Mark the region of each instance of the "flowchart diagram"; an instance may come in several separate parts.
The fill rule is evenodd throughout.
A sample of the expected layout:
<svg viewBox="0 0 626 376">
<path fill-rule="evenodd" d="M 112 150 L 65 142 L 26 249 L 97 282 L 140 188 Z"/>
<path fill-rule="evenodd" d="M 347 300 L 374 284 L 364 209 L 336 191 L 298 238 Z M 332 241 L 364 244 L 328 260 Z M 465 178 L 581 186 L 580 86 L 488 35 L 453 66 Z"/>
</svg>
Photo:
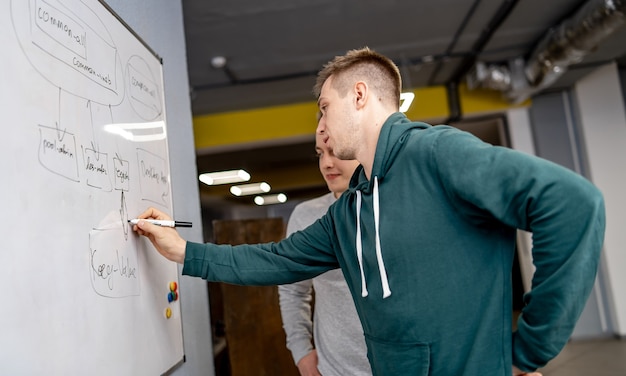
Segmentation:
<svg viewBox="0 0 626 376">
<path fill-rule="evenodd" d="M 48 172 L 93 189 L 119 196 L 119 206 L 114 212 L 118 218 L 110 218 L 110 213 L 104 213 L 107 223 L 94 223 L 89 240 L 93 289 L 102 296 L 119 297 L 140 294 L 136 248 L 129 239 L 127 196 L 132 194 L 139 199 L 170 208 L 169 175 L 165 149 L 165 126 L 159 73 L 141 56 L 133 55 L 124 60 L 115 41 L 98 15 L 81 1 L 64 1 L 45 0 L 15 1 L 11 2 L 13 26 L 23 52 L 30 63 L 47 83 L 55 88 L 57 97 L 46 99 L 59 104 L 57 117 L 50 117 L 46 123 L 30 125 L 38 128 L 40 138 L 37 151 L 40 165 Z M 119 147 L 123 142 L 131 144 L 130 148 Z M 138 187 L 139 192 L 131 192 Z"/>
<path fill-rule="evenodd" d="M 0 5 L 0 44 L 4 55 L 0 62 L 3 78 L 0 88 L 3 110 L 3 140 L 0 149 L 0 196 L 3 200 L 3 217 L 13 219 L 13 223 L 3 222 L 1 262 L 11 267 L 0 275 L 0 280 L 8 289 L 4 296 L 11 305 L 3 317 L 11 323 L 0 338 L 6 361 L 0 364 L 0 374 L 45 374 L 146 375 L 163 374 L 183 360 L 182 322 L 178 289 L 172 290 L 178 280 L 178 266 L 160 256 L 148 239 L 133 232 L 129 221 L 151 206 L 173 214 L 163 80 L 163 60 L 102 0 L 7 0 Z"/>
</svg>

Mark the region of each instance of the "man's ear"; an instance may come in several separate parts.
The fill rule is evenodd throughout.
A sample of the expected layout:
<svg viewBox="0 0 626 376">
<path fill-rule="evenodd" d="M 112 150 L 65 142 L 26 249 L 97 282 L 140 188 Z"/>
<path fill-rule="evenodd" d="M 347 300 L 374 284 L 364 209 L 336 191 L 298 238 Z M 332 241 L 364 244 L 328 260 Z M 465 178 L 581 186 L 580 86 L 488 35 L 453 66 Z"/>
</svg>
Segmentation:
<svg viewBox="0 0 626 376">
<path fill-rule="evenodd" d="M 362 81 L 360 81 L 355 84 L 354 90 L 355 92 L 355 100 L 357 108 L 358 109 L 364 107 L 367 101 L 368 97 L 368 87 L 366 83 Z"/>
</svg>

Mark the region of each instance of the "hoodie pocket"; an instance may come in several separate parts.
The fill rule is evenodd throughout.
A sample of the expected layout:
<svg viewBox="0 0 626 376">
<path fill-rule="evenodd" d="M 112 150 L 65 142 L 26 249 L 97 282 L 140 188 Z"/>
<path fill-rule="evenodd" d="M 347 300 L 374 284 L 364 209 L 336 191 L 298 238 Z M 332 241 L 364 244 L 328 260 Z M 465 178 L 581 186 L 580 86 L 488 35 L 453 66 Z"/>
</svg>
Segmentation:
<svg viewBox="0 0 626 376">
<path fill-rule="evenodd" d="M 374 375 L 380 376 L 384 375 L 395 376 L 399 375 L 414 376 L 426 376 L 429 374 L 430 362 L 430 346 L 425 343 L 393 343 L 385 342 L 366 336 L 366 340 L 368 348 L 368 357 L 373 368 Z"/>
</svg>

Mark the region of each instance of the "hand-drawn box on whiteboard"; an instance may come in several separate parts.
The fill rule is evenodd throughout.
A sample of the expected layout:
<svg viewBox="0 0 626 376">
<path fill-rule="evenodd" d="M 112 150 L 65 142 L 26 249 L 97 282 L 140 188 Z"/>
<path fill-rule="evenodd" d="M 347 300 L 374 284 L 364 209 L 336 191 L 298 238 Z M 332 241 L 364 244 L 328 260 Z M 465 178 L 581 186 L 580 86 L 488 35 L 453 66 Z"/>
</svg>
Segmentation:
<svg viewBox="0 0 626 376">
<path fill-rule="evenodd" d="M 169 175 L 166 160 L 159 156 L 144 149 L 138 148 L 137 153 L 139 172 L 139 179 L 141 190 L 142 199 L 146 200 L 166 206 L 170 204 L 169 187 Z"/>
<path fill-rule="evenodd" d="M 118 229 L 92 230 L 89 235 L 90 251 L 90 270 L 92 285 L 96 293 L 102 296 L 115 298 L 131 296 L 140 294 L 139 275 L 136 246 L 128 246 L 126 237 L 121 234 L 122 229 Z"/>
<path fill-rule="evenodd" d="M 116 67 L 117 51 L 111 40 L 101 22 L 96 22 L 92 25 L 85 24 L 83 20 L 73 17 L 71 11 L 62 4 L 54 2 L 56 6 L 52 5 L 52 1 L 48 2 L 41 0 L 36 0 L 34 9 L 31 9 L 31 38 L 33 43 L 50 56 L 64 63 L 97 84 L 114 92 L 118 89 Z M 57 82 L 57 86 L 67 88 L 70 83 L 66 82 L 62 84 Z M 80 90 L 70 90 L 75 94 L 80 94 Z M 40 62 L 45 65 L 51 62 Z"/>
<path fill-rule="evenodd" d="M 136 113 L 146 120 L 151 120 L 155 119 L 160 115 L 162 110 L 161 105 L 161 94 L 155 78 L 144 60 L 134 55 L 127 64 L 130 102 Z"/>
<path fill-rule="evenodd" d="M 76 141 L 74 135 L 66 131 L 40 125 L 39 127 L 40 139 L 38 151 L 38 157 L 40 164 L 50 171 L 73 181 L 79 182 L 79 175 L 77 158 Z"/>
</svg>

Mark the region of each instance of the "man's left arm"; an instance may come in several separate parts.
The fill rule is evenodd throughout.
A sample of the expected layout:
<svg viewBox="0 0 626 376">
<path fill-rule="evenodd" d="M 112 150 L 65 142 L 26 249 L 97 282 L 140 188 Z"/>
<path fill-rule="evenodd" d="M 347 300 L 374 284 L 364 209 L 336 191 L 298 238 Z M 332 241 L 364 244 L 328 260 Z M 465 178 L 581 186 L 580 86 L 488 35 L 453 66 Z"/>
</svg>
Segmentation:
<svg viewBox="0 0 626 376">
<path fill-rule="evenodd" d="M 439 143 L 438 149 L 439 163 L 443 177 L 453 188 L 453 195 L 462 196 L 463 202 L 469 202 L 510 227 L 523 229 L 533 233 L 533 259 L 536 269 L 532 282 L 532 290 L 523 297 L 525 305 L 518 323 L 518 329 L 513 338 L 513 364 L 524 370 L 533 370 L 543 366 L 560 352 L 569 338 L 582 311 L 594 283 L 604 237 L 605 222 L 604 203 L 602 195 L 596 187 L 583 177 L 563 167 L 543 159 L 506 148 L 488 145 L 470 135 L 449 132 Z"/>
</svg>

